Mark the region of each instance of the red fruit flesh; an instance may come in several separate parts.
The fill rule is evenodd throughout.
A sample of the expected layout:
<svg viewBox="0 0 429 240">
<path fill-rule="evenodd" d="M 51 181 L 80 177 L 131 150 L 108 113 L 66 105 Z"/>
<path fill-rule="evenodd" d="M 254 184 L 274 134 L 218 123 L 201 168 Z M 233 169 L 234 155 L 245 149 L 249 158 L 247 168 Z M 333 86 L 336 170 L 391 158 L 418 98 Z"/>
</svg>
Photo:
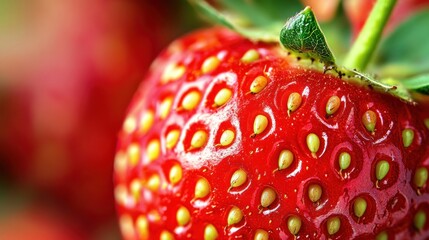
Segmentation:
<svg viewBox="0 0 429 240">
<path fill-rule="evenodd" d="M 332 239 L 373 238 L 382 232 L 398 239 L 429 238 L 428 223 L 424 221 L 413 223 L 417 211 L 422 216 L 429 214 L 429 196 L 425 177 L 416 177 L 417 168 L 424 175 L 429 163 L 429 132 L 424 123 L 428 108 L 410 105 L 390 96 L 348 83 L 336 77 L 299 65 L 303 61 L 288 55 L 276 45 L 253 43 L 229 31 L 222 29 L 211 29 L 195 33 L 176 41 L 156 60 L 130 106 L 123 129 L 120 133 L 115 162 L 115 194 L 122 232 L 125 239 L 172 237 L 179 239 L 211 239 L 267 237 L 271 239 Z M 293 153 L 293 161 L 288 166 L 286 153 L 279 168 L 279 157 L 284 149 Z M 352 157 L 349 166 L 343 160 L 341 170 L 338 158 L 343 151 Z M 403 129 L 412 129 L 414 135 L 409 146 L 403 146 L 411 137 L 402 137 Z M 240 59 L 250 50 L 256 50 L 260 57 Z M 232 93 L 231 98 L 216 96 L 224 87 Z M 252 82 L 259 76 L 264 76 L 268 82 L 261 81 L 252 89 Z M 172 129 L 177 131 L 177 143 L 171 135 Z M 328 100 L 333 96 L 339 97 L 331 99 L 328 114 L 326 110 Z M 359 198 L 365 199 L 367 207 L 362 203 L 356 204 Z M 205 133 L 196 138 L 195 132 Z"/>
</svg>

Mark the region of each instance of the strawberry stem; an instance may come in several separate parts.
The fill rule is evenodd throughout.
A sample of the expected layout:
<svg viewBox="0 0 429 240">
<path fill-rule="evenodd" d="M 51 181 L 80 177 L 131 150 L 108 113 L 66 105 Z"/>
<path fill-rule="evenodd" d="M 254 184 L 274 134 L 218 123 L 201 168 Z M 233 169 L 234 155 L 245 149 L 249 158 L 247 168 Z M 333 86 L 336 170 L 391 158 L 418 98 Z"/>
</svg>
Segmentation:
<svg viewBox="0 0 429 240">
<path fill-rule="evenodd" d="M 363 28 L 359 34 L 350 51 L 346 58 L 344 66 L 351 69 L 356 69 L 362 71 L 366 68 L 375 50 L 383 32 L 383 30 L 394 7 L 396 3 L 396 0 L 377 0 Z"/>
</svg>

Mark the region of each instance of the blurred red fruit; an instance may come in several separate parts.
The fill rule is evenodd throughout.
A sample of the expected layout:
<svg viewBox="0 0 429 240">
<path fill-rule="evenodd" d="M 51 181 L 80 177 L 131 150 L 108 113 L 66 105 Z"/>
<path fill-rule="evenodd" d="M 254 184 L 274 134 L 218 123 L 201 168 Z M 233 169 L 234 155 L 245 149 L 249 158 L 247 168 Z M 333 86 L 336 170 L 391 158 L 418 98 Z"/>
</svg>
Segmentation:
<svg viewBox="0 0 429 240">
<path fill-rule="evenodd" d="M 42 0 L 22 1 L 15 1 L 0 4 L 0 157 L 7 173 L 24 186 L 36 189 L 41 197 L 52 197 L 70 211 L 81 217 L 81 224 L 91 229 L 114 219 L 113 186 L 111 178 L 116 135 L 121 126 L 122 119 L 131 96 L 153 58 L 177 30 L 167 28 L 173 20 L 177 22 L 169 1 L 76 0 L 70 1 Z"/>
<path fill-rule="evenodd" d="M 376 0 L 344 0 L 344 6 L 346 14 L 350 21 L 352 25 L 353 32 L 353 36 L 357 36 L 357 35 L 363 26 Z M 429 7 L 429 0 L 398 0 L 397 3 L 389 20 L 389 23 L 386 29 L 387 31 L 391 31 L 394 27 L 404 20 L 414 12 L 425 7 Z"/>
<path fill-rule="evenodd" d="M 39 206 L 32 206 L 18 209 L 15 209 L 4 212 L 0 215 L 0 239 L 9 240 L 26 240 L 30 239 L 35 240 L 84 240 L 89 239 L 87 236 L 63 216 L 59 215 Z"/>
</svg>

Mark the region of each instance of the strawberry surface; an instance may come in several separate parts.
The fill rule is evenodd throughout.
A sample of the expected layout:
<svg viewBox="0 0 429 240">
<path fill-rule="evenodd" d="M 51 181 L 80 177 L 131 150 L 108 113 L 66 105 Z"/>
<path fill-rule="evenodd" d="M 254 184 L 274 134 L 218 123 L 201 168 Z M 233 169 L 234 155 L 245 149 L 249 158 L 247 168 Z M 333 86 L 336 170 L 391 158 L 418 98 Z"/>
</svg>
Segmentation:
<svg viewBox="0 0 429 240">
<path fill-rule="evenodd" d="M 429 237 L 427 218 L 429 211 L 429 196 L 426 182 L 429 160 L 428 107 L 406 103 L 392 96 L 350 83 L 331 74 L 323 74 L 310 60 L 297 58 L 275 44 L 254 43 L 222 27 L 199 31 L 177 40 L 156 59 L 134 98 L 120 133 L 115 161 L 115 195 L 123 239 L 224 239 L 228 238 L 259 239 L 401 239 L 424 239 Z"/>
</svg>

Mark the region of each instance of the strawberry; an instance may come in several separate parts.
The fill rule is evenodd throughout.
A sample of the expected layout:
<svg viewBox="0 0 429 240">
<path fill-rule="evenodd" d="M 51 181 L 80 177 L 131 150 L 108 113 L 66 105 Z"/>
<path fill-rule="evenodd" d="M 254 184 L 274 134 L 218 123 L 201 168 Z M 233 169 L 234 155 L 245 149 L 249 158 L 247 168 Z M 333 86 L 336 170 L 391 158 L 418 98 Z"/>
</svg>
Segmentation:
<svg viewBox="0 0 429 240">
<path fill-rule="evenodd" d="M 340 70 L 321 69 L 313 57 L 308 58 L 269 42 L 255 42 L 223 27 L 197 31 L 175 41 L 156 59 L 130 105 L 119 138 L 115 160 L 115 195 L 120 225 L 124 239 L 328 239 L 424 239 L 429 237 L 427 217 L 429 213 L 428 173 L 429 155 L 429 107 L 423 104 L 413 105 L 392 95 L 347 80 L 356 78 Z"/>
</svg>

